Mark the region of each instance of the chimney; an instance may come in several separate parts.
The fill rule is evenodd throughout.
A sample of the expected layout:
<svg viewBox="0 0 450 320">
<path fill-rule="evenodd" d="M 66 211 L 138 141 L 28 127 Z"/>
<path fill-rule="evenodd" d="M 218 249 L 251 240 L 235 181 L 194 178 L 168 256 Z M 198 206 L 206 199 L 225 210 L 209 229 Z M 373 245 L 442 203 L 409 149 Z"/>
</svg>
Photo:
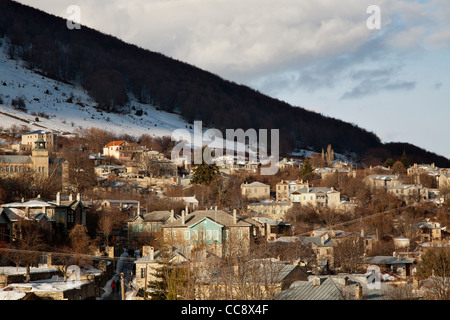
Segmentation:
<svg viewBox="0 0 450 320">
<path fill-rule="evenodd" d="M 418 290 L 420 287 L 420 283 L 417 277 L 414 276 L 413 279 L 413 289 Z"/>
<path fill-rule="evenodd" d="M 188 205 L 185 206 L 185 210 L 186 216 L 190 213 L 189 212 Z"/>
<path fill-rule="evenodd" d="M 182 222 L 181 222 L 183 226 L 185 223 L 185 212 L 186 211 L 182 210 L 182 215 L 181 219 L 182 217 Z"/>
<path fill-rule="evenodd" d="M 61 195 L 59 191 L 56 195 L 56 203 L 59 207 L 61 204 Z"/>
<path fill-rule="evenodd" d="M 363 295 L 362 288 L 361 284 L 357 283 L 355 286 L 355 298 L 358 299 L 358 300 L 363 298 Z"/>
<path fill-rule="evenodd" d="M 170 212 L 170 222 L 173 222 L 174 220 L 174 212 L 173 208 Z"/>
<path fill-rule="evenodd" d="M 78 202 L 81 202 L 81 197 L 80 193 L 77 193 L 77 197 L 76 198 Z"/>
<path fill-rule="evenodd" d="M 150 260 L 154 260 L 154 247 L 150 247 L 149 250 L 149 258 Z"/>
<path fill-rule="evenodd" d="M 137 216 L 141 215 L 140 214 L 140 201 L 138 201 L 137 212 Z"/>
<path fill-rule="evenodd" d="M 313 285 L 314 287 L 319 286 L 320 286 L 321 282 L 319 277 L 314 277 L 313 280 Z"/>
<path fill-rule="evenodd" d="M 233 209 L 233 224 L 237 224 L 237 222 L 236 209 Z"/>
<path fill-rule="evenodd" d="M 72 194 L 69 194 L 69 201 L 72 201 L 73 199 Z"/>
<path fill-rule="evenodd" d="M 26 218 L 30 218 L 29 211 L 30 213 L 30 208 L 29 207 L 25 207 L 25 216 Z"/>
<path fill-rule="evenodd" d="M 363 227 L 361 230 L 361 237 L 364 237 L 365 236 L 364 229 Z"/>
</svg>

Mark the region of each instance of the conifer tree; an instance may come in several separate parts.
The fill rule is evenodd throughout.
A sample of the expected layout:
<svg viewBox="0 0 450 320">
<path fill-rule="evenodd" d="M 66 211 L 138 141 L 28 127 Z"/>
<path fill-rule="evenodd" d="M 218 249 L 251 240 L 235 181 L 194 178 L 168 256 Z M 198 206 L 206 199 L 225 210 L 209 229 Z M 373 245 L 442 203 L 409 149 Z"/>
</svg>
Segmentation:
<svg viewBox="0 0 450 320">
<path fill-rule="evenodd" d="M 407 156 L 405 151 L 404 151 L 400 160 L 403 164 L 405 168 L 409 168 L 410 164 Z"/>
<path fill-rule="evenodd" d="M 303 177 L 313 172 L 314 170 L 314 169 L 311 164 L 310 159 L 307 157 L 306 157 L 303 163 L 303 168 L 301 173 L 302 177 Z"/>
<path fill-rule="evenodd" d="M 210 161 L 206 161 L 204 156 L 203 158 L 202 156 L 202 163 L 200 164 L 194 165 L 193 170 L 192 168 L 193 173 L 193 177 L 191 181 L 191 184 L 208 184 L 217 178 L 220 174 L 218 166 Z M 207 151 L 208 151 L 205 146 L 202 151 L 204 155 L 206 150 Z"/>
</svg>

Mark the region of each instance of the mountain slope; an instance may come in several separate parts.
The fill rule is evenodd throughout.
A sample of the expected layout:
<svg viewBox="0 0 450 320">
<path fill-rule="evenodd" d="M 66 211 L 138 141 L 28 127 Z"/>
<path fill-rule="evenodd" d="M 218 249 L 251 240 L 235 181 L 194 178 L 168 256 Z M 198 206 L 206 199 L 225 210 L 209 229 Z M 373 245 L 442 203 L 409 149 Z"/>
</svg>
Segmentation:
<svg viewBox="0 0 450 320">
<path fill-rule="evenodd" d="M 299 149 L 311 149 L 319 152 L 330 143 L 337 153 L 357 153 L 362 157 L 367 156 L 368 151 L 384 147 L 379 138 L 374 134 L 352 124 L 297 107 L 267 96 L 245 86 L 234 83 L 190 65 L 124 42 L 118 39 L 83 26 L 80 30 L 69 30 L 66 26 L 66 20 L 9 0 L 0 0 L 0 36 L 11 40 L 8 53 L 11 58 L 24 60 L 28 68 L 41 70 L 45 76 L 81 86 L 95 103 L 96 108 L 105 112 L 121 112 L 128 110 L 131 97 L 148 113 L 156 107 L 167 112 L 177 113 L 188 123 L 202 119 L 204 127 L 218 128 L 224 132 L 225 129 L 272 128 L 280 129 L 280 150 L 284 155 Z M 450 166 L 448 159 L 435 155 L 433 161 L 443 166 Z M 418 156 L 423 155 L 422 148 L 414 149 Z M 416 155 L 408 154 L 411 158 Z"/>
<path fill-rule="evenodd" d="M 178 115 L 151 108 L 132 99 L 124 106 L 121 113 L 108 113 L 95 108 L 97 104 L 81 87 L 49 78 L 26 68 L 22 61 L 9 59 L 5 51 L 8 47 L 0 38 L 0 126 L 5 129 L 14 125 L 27 125 L 31 130 L 46 129 L 61 133 L 73 133 L 79 128 L 87 129 L 91 127 L 112 131 L 118 134 L 126 134 L 134 136 L 145 134 L 156 136 L 170 135 L 172 131 L 178 128 L 190 128 L 189 124 Z M 22 97 L 26 108 L 15 108 L 11 105 L 13 100 L 17 100 Z M 145 108 L 141 115 L 139 111 Z"/>
</svg>

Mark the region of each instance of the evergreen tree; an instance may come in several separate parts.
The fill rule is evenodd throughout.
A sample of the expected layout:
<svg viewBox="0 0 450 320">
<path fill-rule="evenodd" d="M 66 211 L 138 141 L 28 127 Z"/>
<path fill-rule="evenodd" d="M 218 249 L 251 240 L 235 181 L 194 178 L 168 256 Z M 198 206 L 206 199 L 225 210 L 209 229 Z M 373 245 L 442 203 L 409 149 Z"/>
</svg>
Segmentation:
<svg viewBox="0 0 450 320">
<path fill-rule="evenodd" d="M 187 271 L 182 267 L 175 266 L 170 262 L 172 255 L 167 250 L 163 250 L 160 257 L 160 261 L 161 267 L 157 269 L 154 275 L 156 279 L 148 282 L 148 287 L 151 292 L 147 295 L 153 300 L 181 300 L 183 297 L 187 283 Z"/>
<path fill-rule="evenodd" d="M 193 172 L 193 177 L 191 181 L 191 184 L 204 184 L 204 183 L 208 184 L 217 178 L 220 174 L 218 166 L 210 161 L 206 161 L 204 156 L 202 158 L 202 163 L 200 164 L 194 165 L 192 170 Z M 202 151 L 204 155 L 206 151 L 208 151 L 205 146 Z"/>
<path fill-rule="evenodd" d="M 385 167 L 390 168 L 394 165 L 394 160 L 392 158 L 388 158 L 385 162 L 384 165 Z"/>
<path fill-rule="evenodd" d="M 303 163 L 303 168 L 301 173 L 302 177 L 304 177 L 309 174 L 313 172 L 314 170 L 314 169 L 311 164 L 310 159 L 307 157 L 306 157 Z"/>
<path fill-rule="evenodd" d="M 405 151 L 404 151 L 400 160 L 403 164 L 405 168 L 409 168 L 410 166 L 410 164 L 407 156 Z"/>
</svg>

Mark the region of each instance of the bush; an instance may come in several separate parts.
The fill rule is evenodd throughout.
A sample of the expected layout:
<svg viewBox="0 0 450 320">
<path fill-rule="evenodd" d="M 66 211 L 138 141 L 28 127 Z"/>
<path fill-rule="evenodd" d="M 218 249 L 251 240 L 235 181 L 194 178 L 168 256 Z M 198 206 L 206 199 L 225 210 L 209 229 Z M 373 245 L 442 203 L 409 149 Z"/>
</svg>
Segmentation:
<svg viewBox="0 0 450 320">
<path fill-rule="evenodd" d="M 25 98 L 22 96 L 18 97 L 17 97 L 11 101 L 11 105 L 16 109 L 23 111 L 24 111 L 28 110 L 26 108 Z"/>
</svg>

